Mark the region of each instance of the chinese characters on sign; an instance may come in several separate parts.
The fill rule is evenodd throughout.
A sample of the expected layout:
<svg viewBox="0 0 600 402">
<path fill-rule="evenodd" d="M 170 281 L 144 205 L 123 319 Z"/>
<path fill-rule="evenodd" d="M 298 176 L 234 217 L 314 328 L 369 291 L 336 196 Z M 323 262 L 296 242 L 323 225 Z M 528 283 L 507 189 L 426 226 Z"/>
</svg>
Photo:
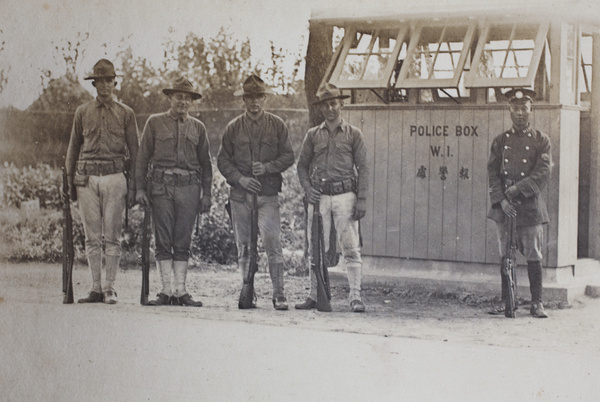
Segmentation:
<svg viewBox="0 0 600 402">
<path fill-rule="evenodd" d="M 470 180 L 469 172 L 469 168 L 462 166 L 464 167 L 460 167 L 459 173 L 458 175 L 459 179 L 464 180 Z M 421 179 L 427 178 L 427 168 L 422 164 L 417 170 L 416 176 Z M 441 166 L 439 169 L 439 175 L 441 180 L 446 180 L 449 173 L 448 166 Z"/>
</svg>

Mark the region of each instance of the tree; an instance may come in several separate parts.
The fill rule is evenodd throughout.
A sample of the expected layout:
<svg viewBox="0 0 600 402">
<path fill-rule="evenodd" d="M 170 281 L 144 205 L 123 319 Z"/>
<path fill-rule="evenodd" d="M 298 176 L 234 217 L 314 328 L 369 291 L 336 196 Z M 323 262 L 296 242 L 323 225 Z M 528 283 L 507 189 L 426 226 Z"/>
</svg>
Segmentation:
<svg viewBox="0 0 600 402">
<path fill-rule="evenodd" d="M 5 70 L 4 68 L 0 68 L 0 93 L 2 93 L 7 83 L 8 79 L 7 75 L 10 69 L 11 68 L 9 68 Z M 5 41 L 3 38 L 3 31 L 4 30 L 0 29 L 0 54 L 4 51 Z"/>
<path fill-rule="evenodd" d="M 117 98 L 122 102 L 134 109 L 136 113 L 145 114 L 156 113 L 164 110 L 165 106 L 165 97 L 161 90 L 167 85 L 168 74 L 165 73 L 166 66 L 157 69 L 144 58 L 134 57 L 132 49 L 130 46 L 117 54 L 117 62 L 121 64 L 121 70 L 122 74 L 120 88 L 116 93 Z"/>
<path fill-rule="evenodd" d="M 55 111 L 74 112 L 77 107 L 81 104 L 92 99 L 91 94 L 82 87 L 77 78 L 77 72 L 79 63 L 85 52 L 85 46 L 89 37 L 89 33 L 78 33 L 74 40 L 62 39 L 59 43 L 54 45 L 54 58 L 58 64 L 64 63 L 64 73 L 58 78 L 53 78 L 52 70 L 42 70 L 40 76 L 42 83 L 43 90 L 39 98 L 34 101 L 28 110 L 33 111 Z"/>
</svg>

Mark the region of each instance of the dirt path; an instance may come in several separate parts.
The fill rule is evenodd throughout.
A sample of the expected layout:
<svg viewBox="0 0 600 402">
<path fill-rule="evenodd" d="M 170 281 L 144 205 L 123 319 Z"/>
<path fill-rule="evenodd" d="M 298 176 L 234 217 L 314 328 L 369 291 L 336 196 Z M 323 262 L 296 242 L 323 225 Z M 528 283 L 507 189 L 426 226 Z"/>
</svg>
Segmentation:
<svg viewBox="0 0 600 402">
<path fill-rule="evenodd" d="M 549 308 L 550 320 L 533 319 L 528 313 L 528 306 L 523 306 L 514 320 L 487 315 L 490 300 L 470 294 L 434 294 L 423 289 L 377 288 L 363 289 L 363 297 L 368 311 L 364 314 L 351 314 L 347 301 L 347 288 L 340 285 L 333 287 L 333 313 L 294 310 L 293 305 L 307 297 L 308 278 L 286 277 L 286 293 L 291 309 L 285 312 L 274 311 L 271 302 L 271 285 L 267 272 L 258 272 L 256 279 L 256 288 L 259 300 L 257 309 L 240 311 L 237 307 L 241 278 L 233 268 L 209 267 L 188 272 L 188 290 L 193 297 L 204 302 L 204 307 L 198 309 L 174 307 L 143 307 L 139 305 L 140 274 L 138 270 L 119 271 L 116 288 L 119 296 L 118 309 L 141 314 L 168 315 L 224 321 L 236 321 L 278 326 L 287 326 L 328 331 L 369 334 L 387 337 L 401 337 L 496 346 L 534 348 L 542 350 L 562 350 L 577 354 L 600 353 L 600 299 L 582 298 L 567 308 Z M 62 300 L 61 289 L 61 269 L 60 265 L 2 263 L 0 267 L 0 295 L 5 303 L 19 302 L 60 304 Z M 84 297 L 91 281 L 86 267 L 77 266 L 74 272 L 75 298 Z M 159 279 L 156 270 L 151 269 L 151 298 L 157 291 Z M 64 308 L 79 308 L 76 304 Z"/>
</svg>

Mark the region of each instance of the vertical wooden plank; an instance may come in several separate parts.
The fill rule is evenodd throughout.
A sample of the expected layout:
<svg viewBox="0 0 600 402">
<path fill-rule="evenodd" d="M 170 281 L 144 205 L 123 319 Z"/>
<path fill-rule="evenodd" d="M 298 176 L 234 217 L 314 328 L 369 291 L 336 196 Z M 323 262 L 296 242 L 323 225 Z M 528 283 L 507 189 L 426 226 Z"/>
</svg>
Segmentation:
<svg viewBox="0 0 600 402">
<path fill-rule="evenodd" d="M 494 118 L 494 113 L 498 114 L 498 111 L 478 110 L 473 112 L 473 122 L 478 128 L 479 137 L 473 139 L 472 167 L 469 171 L 473 185 L 472 192 L 471 214 L 469 219 L 471 239 L 470 256 L 468 260 L 481 263 L 486 262 L 486 251 L 488 247 L 488 236 L 493 239 L 492 247 L 497 248 L 495 241 L 496 237 L 495 224 L 487 218 L 487 213 L 489 206 L 487 163 L 489 156 L 491 143 L 496 134 L 500 134 L 501 126 L 491 124 L 490 120 Z M 492 227 L 493 230 L 488 230 L 488 225 Z"/>
<path fill-rule="evenodd" d="M 411 135 L 411 125 L 416 127 L 417 121 L 417 114 L 416 110 L 403 110 L 402 127 L 400 134 L 402 138 L 401 161 L 401 199 L 400 212 L 401 216 L 400 237 L 400 256 L 406 258 L 414 258 L 415 228 L 415 193 L 417 182 L 424 179 L 417 178 L 417 172 L 420 165 L 417 165 L 416 152 L 416 145 L 418 140 L 416 134 Z"/>
<path fill-rule="evenodd" d="M 480 122 L 481 118 L 481 113 L 478 114 L 479 119 L 475 119 L 475 112 L 471 109 L 460 110 L 456 123 L 476 127 L 477 136 L 464 137 L 464 135 L 459 138 L 457 155 L 458 167 L 457 201 L 456 212 L 457 217 L 456 230 L 456 259 L 459 261 L 471 261 L 472 227 L 471 228 L 473 216 L 476 213 L 474 199 L 474 182 L 476 173 L 473 168 L 474 162 L 476 160 L 475 149 L 475 143 L 483 143 L 483 139 L 487 145 L 487 135 Z M 482 198 L 483 203 L 485 207 L 485 198 Z"/>
<path fill-rule="evenodd" d="M 430 144 L 429 137 L 423 136 L 417 136 L 415 149 L 417 169 L 426 168 L 426 177 L 417 179 L 415 183 L 414 242 L 414 258 L 428 258 L 428 238 L 429 226 L 428 222 L 429 204 L 429 189 L 430 181 L 435 179 L 430 162 Z M 416 115 L 416 126 L 427 126 L 431 120 L 431 111 L 427 109 L 419 109 Z"/>
<path fill-rule="evenodd" d="M 442 259 L 452 261 L 456 260 L 457 238 L 457 228 L 458 220 L 457 213 L 460 166 L 458 162 L 460 157 L 460 148 L 463 143 L 473 141 L 470 137 L 471 125 L 469 121 L 462 121 L 460 118 L 459 110 L 446 110 L 444 114 L 444 124 L 447 128 L 448 136 L 444 137 L 445 147 L 445 159 L 444 164 L 448 171 L 447 177 L 443 184 L 442 248 L 441 253 Z M 462 128 L 458 131 L 457 126 Z"/>
<path fill-rule="evenodd" d="M 364 110 L 362 113 L 362 126 L 358 126 L 362 130 L 365 140 L 365 146 L 367 147 L 368 161 L 370 168 L 369 173 L 367 199 L 367 214 L 360 222 L 363 244 L 362 252 L 367 255 L 373 255 L 373 229 L 375 208 L 373 195 L 374 193 L 375 157 L 375 147 L 376 125 L 375 111 L 371 110 Z"/>
<path fill-rule="evenodd" d="M 372 255 L 382 256 L 386 256 L 387 232 L 387 208 L 388 202 L 387 198 L 388 186 L 388 158 L 389 144 L 388 146 L 389 130 L 388 124 L 389 116 L 389 110 L 378 110 L 373 112 L 373 134 L 374 140 L 373 149 L 374 159 L 371 167 L 373 179 L 372 195 L 373 199 Z"/>
<path fill-rule="evenodd" d="M 512 125 L 507 109 L 507 105 L 499 105 L 498 109 L 489 110 L 489 131 L 490 135 L 488 143 L 486 161 L 489 157 L 491 145 L 494 138 L 504 132 L 504 130 L 510 128 Z M 490 219 L 486 219 L 487 230 L 486 239 L 486 263 L 499 264 L 500 262 L 500 257 L 497 234 L 496 223 Z M 489 200 L 489 194 L 487 194 L 487 209 L 491 207 Z M 482 168 L 488 169 L 487 168 L 486 164 Z"/>
<path fill-rule="evenodd" d="M 401 193 L 403 157 L 403 134 L 402 130 L 403 126 L 403 111 L 399 110 L 391 110 L 389 113 L 388 136 L 389 136 L 388 159 L 387 196 L 387 227 L 386 256 L 395 257 L 400 257 L 400 230 L 402 222 L 401 217 Z"/>
<path fill-rule="evenodd" d="M 443 207 L 443 198 L 444 194 L 443 189 L 445 183 L 448 179 L 450 172 L 442 172 L 442 169 L 447 170 L 446 145 L 445 146 L 446 137 L 443 136 L 444 114 L 444 110 L 431 110 L 429 121 L 425 121 L 425 129 L 429 139 L 430 147 L 428 151 L 430 163 L 430 174 L 428 199 L 428 240 L 427 257 L 430 259 L 441 259 L 442 255 L 442 238 L 443 216 L 444 212 Z M 436 135 L 441 132 L 442 135 Z"/>
<path fill-rule="evenodd" d="M 552 147 L 552 160 L 554 165 L 549 182 L 546 188 L 542 190 L 542 197 L 546 203 L 549 214 L 549 221 L 547 225 L 544 225 L 545 242 L 543 252 L 544 257 L 543 266 L 557 266 L 558 252 L 559 247 L 565 247 L 559 243 L 559 226 L 561 222 L 559 211 L 559 193 L 567 196 L 569 191 L 568 187 L 569 183 L 561 181 L 561 163 L 562 151 L 560 142 L 562 126 L 565 122 L 561 121 L 561 111 L 558 109 L 542 109 L 536 110 L 534 104 L 534 110 L 531 122 L 534 129 L 541 131 L 548 135 L 550 139 Z"/>
</svg>

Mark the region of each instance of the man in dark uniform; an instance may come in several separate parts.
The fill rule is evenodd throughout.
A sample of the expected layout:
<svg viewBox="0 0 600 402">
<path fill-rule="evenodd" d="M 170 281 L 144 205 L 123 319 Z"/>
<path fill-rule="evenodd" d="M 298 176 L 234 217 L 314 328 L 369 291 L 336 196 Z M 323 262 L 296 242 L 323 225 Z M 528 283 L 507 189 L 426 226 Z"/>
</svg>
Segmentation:
<svg viewBox="0 0 600 402">
<path fill-rule="evenodd" d="M 269 270 L 273 288 L 272 302 L 275 310 L 287 310 L 288 306 L 284 293 L 284 262 L 280 237 L 281 224 L 278 193 L 282 190 L 282 173 L 294 163 L 294 155 L 286 124 L 281 118 L 263 110 L 267 94 L 271 92 L 260 77 L 252 74 L 244 81 L 242 89 L 236 92 L 236 96 L 242 96 L 246 112 L 235 118 L 226 126 L 218 156 L 218 167 L 230 186 L 231 214 L 235 238 L 238 251 L 238 265 L 244 279 L 248 272 L 252 195 L 257 193 L 258 221 L 259 231 L 267 254 Z"/>
<path fill-rule="evenodd" d="M 97 98 L 78 107 L 75 113 L 71 135 L 66 158 L 66 168 L 70 195 L 73 200 L 78 199 L 85 233 L 86 254 L 92 277 L 92 287 L 87 298 L 78 299 L 78 303 L 93 303 L 102 302 L 113 304 L 117 303 L 117 294 L 114 288 L 114 284 L 119 265 L 121 252 L 120 236 L 123 224 L 125 208 L 133 206 L 135 199 L 135 184 L 130 170 L 129 181 L 125 174 L 130 166 L 134 168 L 138 149 L 138 129 L 133 109 L 113 99 L 113 92 L 116 85 L 116 73 L 113 65 L 109 60 L 101 59 L 94 65 L 92 74 L 84 79 L 91 80 L 97 92 Z M 106 273 L 104 287 L 101 283 L 103 257 Z"/>
<path fill-rule="evenodd" d="M 156 300 L 151 301 L 149 305 L 182 305 L 200 307 L 203 303 L 194 300 L 187 292 L 185 286 L 192 233 L 197 214 L 208 212 L 211 206 L 212 167 L 206 128 L 202 122 L 188 115 L 188 110 L 192 102 L 202 96 L 185 77 L 179 77 L 170 88 L 163 89 L 163 93 L 168 96 L 171 107 L 169 111 L 150 116 L 146 123 L 141 141 L 136 174 L 137 191 L 135 200 L 142 205 L 152 204 L 156 248 L 155 253 L 158 269 L 161 276 L 162 288 Z M 172 273 L 175 281 L 174 292 L 171 287 L 171 277 Z"/>
<path fill-rule="evenodd" d="M 541 191 L 548 183 L 552 166 L 550 141 L 547 135 L 532 128 L 529 121 L 535 92 L 527 89 L 512 89 L 505 94 L 509 100 L 510 114 L 513 124 L 512 128 L 496 137 L 493 141 L 488 166 L 491 208 L 487 216 L 497 222 L 500 251 L 504 258 L 508 236 L 508 217 L 515 217 L 517 224 L 517 245 L 519 250 L 527 260 L 529 281 L 532 301 L 530 312 L 532 316 L 539 318 L 547 318 L 542 302 L 542 266 L 543 224 L 548 222 L 549 218 L 545 203 L 541 196 Z M 502 299 L 507 298 L 508 282 L 502 276 Z M 490 314 L 504 314 L 504 304 L 494 307 Z"/>
</svg>

